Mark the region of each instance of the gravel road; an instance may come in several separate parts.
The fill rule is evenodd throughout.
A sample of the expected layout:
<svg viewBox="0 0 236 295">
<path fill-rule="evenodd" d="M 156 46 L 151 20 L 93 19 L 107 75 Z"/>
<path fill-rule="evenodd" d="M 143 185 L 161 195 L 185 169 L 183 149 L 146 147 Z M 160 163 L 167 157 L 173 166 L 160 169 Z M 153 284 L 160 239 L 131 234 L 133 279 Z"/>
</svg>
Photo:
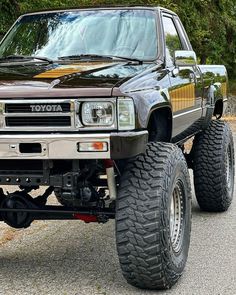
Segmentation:
<svg viewBox="0 0 236 295">
<path fill-rule="evenodd" d="M 128 285 L 123 278 L 120 270 L 116 253 L 114 231 L 114 222 L 112 221 L 104 225 L 91 224 L 87 225 L 78 221 L 37 221 L 28 229 L 19 231 L 11 229 L 4 224 L 0 224 L 0 294 L 8 295 L 12 294 L 27 295 L 35 294 L 68 295 L 151 295 L 159 294 L 206 295 L 236 295 L 236 197 L 235 195 L 233 204 L 227 213 L 217 214 L 204 213 L 199 210 L 194 197 L 193 202 L 193 213 L 191 245 L 188 262 L 183 277 L 172 290 L 165 292 L 150 292 L 136 289 Z"/>
</svg>

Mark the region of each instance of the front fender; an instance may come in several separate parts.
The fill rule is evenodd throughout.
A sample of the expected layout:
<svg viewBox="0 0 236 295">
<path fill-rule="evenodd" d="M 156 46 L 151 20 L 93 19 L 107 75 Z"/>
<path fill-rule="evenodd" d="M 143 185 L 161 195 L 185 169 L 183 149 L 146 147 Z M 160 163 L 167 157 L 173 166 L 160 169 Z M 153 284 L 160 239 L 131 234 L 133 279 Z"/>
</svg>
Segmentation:
<svg viewBox="0 0 236 295">
<path fill-rule="evenodd" d="M 149 91 L 145 93 L 136 93 L 132 95 L 132 97 L 134 101 L 136 110 L 136 114 L 138 119 L 139 126 L 142 128 L 147 128 L 150 117 L 153 111 L 164 107 L 169 107 L 171 110 L 171 106 L 169 94 L 166 88 L 161 90 L 157 90 Z"/>
<path fill-rule="evenodd" d="M 160 108 L 167 107 L 171 109 L 171 105 L 170 96 L 168 90 L 170 86 L 169 78 L 167 71 L 158 69 L 158 72 L 156 69 L 151 71 L 146 71 L 146 73 L 139 76 L 137 76 L 120 86 L 120 91 L 126 95 L 133 98 L 135 106 L 136 112 L 137 122 L 138 128 L 145 129 L 147 128 L 150 116 L 153 111 Z"/>
</svg>

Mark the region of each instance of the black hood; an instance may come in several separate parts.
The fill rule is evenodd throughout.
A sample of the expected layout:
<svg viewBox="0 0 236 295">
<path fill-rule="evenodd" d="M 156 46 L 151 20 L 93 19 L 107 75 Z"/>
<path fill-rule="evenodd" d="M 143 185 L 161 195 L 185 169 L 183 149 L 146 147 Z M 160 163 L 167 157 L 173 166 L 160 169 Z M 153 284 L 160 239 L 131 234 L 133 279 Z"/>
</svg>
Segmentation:
<svg viewBox="0 0 236 295">
<path fill-rule="evenodd" d="M 89 94 L 89 89 L 100 89 L 107 90 L 107 95 L 111 95 L 113 87 L 119 87 L 124 82 L 146 69 L 151 64 L 145 64 L 141 65 L 133 63 L 121 62 L 97 62 L 75 62 L 72 64 L 59 64 L 59 63 L 47 65 L 40 63 L 34 63 L 30 62 L 26 63 L 9 63 L 9 65 L 0 65 L 0 97 L 12 97 L 13 93 L 18 93 L 18 97 L 22 97 L 23 93 L 35 95 L 49 92 L 56 89 L 58 94 L 60 89 L 63 93 L 66 90 L 78 89 L 78 97 L 79 95 L 79 89 L 87 89 Z"/>
</svg>

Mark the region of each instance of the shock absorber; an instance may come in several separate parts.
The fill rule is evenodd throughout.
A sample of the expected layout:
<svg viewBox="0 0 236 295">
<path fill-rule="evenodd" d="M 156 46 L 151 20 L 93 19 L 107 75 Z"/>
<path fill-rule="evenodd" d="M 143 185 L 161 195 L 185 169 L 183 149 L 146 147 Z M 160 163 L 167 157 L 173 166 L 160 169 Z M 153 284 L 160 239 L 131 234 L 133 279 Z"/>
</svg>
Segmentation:
<svg viewBox="0 0 236 295">
<path fill-rule="evenodd" d="M 114 164 L 113 160 L 109 159 L 105 160 L 104 161 L 104 165 L 106 169 L 107 179 L 108 184 L 109 194 L 111 200 L 115 200 L 117 195 L 116 185 L 115 176 Z"/>
</svg>

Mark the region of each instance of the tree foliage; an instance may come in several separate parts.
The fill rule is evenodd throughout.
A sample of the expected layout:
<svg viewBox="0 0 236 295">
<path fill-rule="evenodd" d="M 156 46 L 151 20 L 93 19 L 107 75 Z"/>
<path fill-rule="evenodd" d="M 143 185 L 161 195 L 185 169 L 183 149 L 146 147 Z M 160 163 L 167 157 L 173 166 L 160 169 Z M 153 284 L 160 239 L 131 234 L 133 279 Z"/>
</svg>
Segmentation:
<svg viewBox="0 0 236 295">
<path fill-rule="evenodd" d="M 127 0 L 112 0 L 108 1 L 100 0 L 36 0 L 32 1 L 24 0 L 0 0 L 0 35 L 4 34 L 17 17 L 19 15 L 26 12 L 31 11 L 53 8 L 78 7 L 83 6 L 118 5 L 160 5 L 175 11 L 180 17 L 189 36 L 194 49 L 197 53 L 201 63 L 225 64 L 231 77 L 236 77 L 236 4 L 235 0 L 156 0 L 141 1 Z"/>
<path fill-rule="evenodd" d="M 6 30 L 8 30 L 12 23 L 17 17 L 20 12 L 20 8 L 18 2 L 15 0 L 0 0 L 0 36 L 4 34 Z"/>
</svg>

